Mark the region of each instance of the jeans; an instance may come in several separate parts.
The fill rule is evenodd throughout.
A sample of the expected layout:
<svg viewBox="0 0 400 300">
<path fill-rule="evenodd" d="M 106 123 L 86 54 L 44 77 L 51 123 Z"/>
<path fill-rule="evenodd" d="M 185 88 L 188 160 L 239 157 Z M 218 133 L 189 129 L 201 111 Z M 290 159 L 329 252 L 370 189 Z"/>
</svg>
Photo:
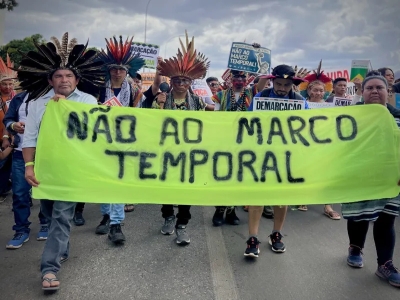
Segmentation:
<svg viewBox="0 0 400 300">
<path fill-rule="evenodd" d="M 110 225 L 120 224 L 125 218 L 124 204 L 101 204 L 101 213 L 103 216 L 107 214 L 110 216 Z"/>
<path fill-rule="evenodd" d="M 30 191 L 31 187 L 25 179 L 25 163 L 21 151 L 14 151 L 12 159 L 12 173 L 13 207 L 14 216 L 15 224 L 12 229 L 17 232 L 30 233 L 30 227 L 31 222 L 29 222 L 30 212 L 30 198 L 31 200 Z M 47 222 L 47 220 L 39 210 L 39 218 L 40 224 L 45 225 Z"/>
<path fill-rule="evenodd" d="M 394 249 L 395 245 L 395 230 L 394 228 L 395 216 L 384 213 L 381 212 L 377 220 L 374 222 L 373 233 L 377 255 L 378 265 L 382 265 L 393 258 Z M 366 237 L 369 227 L 369 221 L 356 221 L 348 220 L 347 226 L 350 245 L 358 246 L 360 249 L 364 248 Z"/>
<path fill-rule="evenodd" d="M 69 257 L 69 242 L 71 225 L 71 221 L 74 215 L 74 211 L 76 203 L 72 202 L 55 201 L 47 200 L 41 200 L 41 206 L 42 212 L 47 219 L 49 228 L 48 237 L 46 241 L 42 255 L 41 268 L 42 276 L 48 273 L 57 274 L 61 267 L 60 262 L 61 257 Z"/>
<path fill-rule="evenodd" d="M 189 221 L 191 218 L 190 210 L 191 206 L 189 205 L 178 205 L 178 213 L 176 216 L 177 219 L 175 227 L 179 225 L 187 225 Z M 164 218 L 166 218 L 174 216 L 174 209 L 173 205 L 163 205 L 161 209 L 163 219 Z"/>
</svg>

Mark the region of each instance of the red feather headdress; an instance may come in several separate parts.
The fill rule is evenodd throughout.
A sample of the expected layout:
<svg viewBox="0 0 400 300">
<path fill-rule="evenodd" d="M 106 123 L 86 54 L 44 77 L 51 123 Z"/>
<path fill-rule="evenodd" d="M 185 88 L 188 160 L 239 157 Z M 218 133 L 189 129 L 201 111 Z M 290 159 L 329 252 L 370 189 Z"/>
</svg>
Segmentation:
<svg viewBox="0 0 400 300">
<path fill-rule="evenodd" d="M 17 72 L 11 69 L 14 68 L 14 63 L 12 62 L 11 61 L 9 56 L 7 52 L 6 61 L 5 63 L 1 57 L 0 58 L 0 81 L 12 79 L 17 79 Z"/>
<path fill-rule="evenodd" d="M 184 77 L 188 78 L 192 80 L 198 79 L 202 79 L 205 77 L 210 64 L 204 54 L 198 53 L 194 47 L 194 36 L 190 42 L 187 33 L 185 30 L 186 40 L 186 47 L 183 43 L 180 38 L 181 49 L 178 49 L 177 57 L 170 58 L 163 61 L 158 64 L 157 68 L 161 76 L 165 76 L 170 78 L 179 77 Z"/>
<path fill-rule="evenodd" d="M 333 86 L 332 79 L 323 73 L 325 72 L 321 70 L 322 66 L 322 60 L 321 60 L 318 66 L 317 70 L 314 70 L 313 73 L 306 76 L 303 78 L 307 81 L 300 84 L 299 86 L 299 90 L 302 95 L 307 98 L 308 96 L 307 89 L 310 84 L 315 81 L 320 81 L 324 84 L 325 88 L 325 96 L 324 98 L 331 93 L 333 89 Z"/>
</svg>

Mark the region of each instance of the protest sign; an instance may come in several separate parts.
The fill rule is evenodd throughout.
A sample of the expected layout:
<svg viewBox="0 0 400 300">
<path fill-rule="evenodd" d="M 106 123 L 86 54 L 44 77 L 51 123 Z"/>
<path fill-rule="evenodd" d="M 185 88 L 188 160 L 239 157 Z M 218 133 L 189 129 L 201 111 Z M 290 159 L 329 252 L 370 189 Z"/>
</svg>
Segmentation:
<svg viewBox="0 0 400 300">
<path fill-rule="evenodd" d="M 196 111 L 152 110 L 87 105 L 70 101 L 60 100 L 59 102 L 49 101 L 41 125 L 36 152 L 35 173 L 40 183 L 39 187 L 33 189 L 33 198 L 93 203 L 137 203 L 205 205 L 287 205 L 341 203 L 363 200 L 393 197 L 399 194 L 399 130 L 386 108 L 379 105 L 364 105 L 335 109 L 271 112 L 225 112 L 211 113 Z"/>
<path fill-rule="evenodd" d="M 354 81 L 356 78 L 361 80 L 362 82 L 369 70 L 373 69 L 372 68 L 370 60 L 353 60 L 351 64 L 351 68 L 350 81 Z"/>
<path fill-rule="evenodd" d="M 333 102 L 334 106 L 347 106 L 351 105 L 352 99 L 343 98 L 339 97 L 334 97 Z"/>
<path fill-rule="evenodd" d="M 395 103 L 396 108 L 400 109 L 400 93 L 394 93 Z"/>
<path fill-rule="evenodd" d="M 242 71 L 260 74 L 266 74 L 270 73 L 271 57 L 271 50 L 262 47 L 258 48 L 254 48 L 251 44 L 237 42 L 232 43 L 230 54 L 228 61 L 228 68 L 234 70 Z"/>
<path fill-rule="evenodd" d="M 331 108 L 335 106 L 335 103 L 321 102 L 312 102 L 308 101 L 308 105 L 309 109 L 314 109 L 327 108 Z"/>
<path fill-rule="evenodd" d="M 118 99 L 116 99 L 118 98 L 114 96 L 108 100 L 104 102 L 104 105 L 109 106 L 122 106 L 122 105 Z"/>
<path fill-rule="evenodd" d="M 132 46 L 134 54 L 135 53 L 140 53 L 140 57 L 144 59 L 145 60 L 145 64 L 144 68 L 156 69 L 157 65 L 157 58 L 159 55 L 159 49 L 160 49 L 158 45 L 146 44 L 144 43 L 132 42 Z"/>
<path fill-rule="evenodd" d="M 253 111 L 273 111 L 296 110 L 301 110 L 305 108 L 305 101 L 303 100 L 284 99 L 274 98 L 258 97 L 254 97 L 253 102 Z"/>
<path fill-rule="evenodd" d="M 194 80 L 191 87 L 192 87 L 192 89 L 195 94 L 204 98 L 207 97 L 212 97 L 212 93 L 206 81 L 202 79 L 196 79 L 198 80 Z"/>
</svg>

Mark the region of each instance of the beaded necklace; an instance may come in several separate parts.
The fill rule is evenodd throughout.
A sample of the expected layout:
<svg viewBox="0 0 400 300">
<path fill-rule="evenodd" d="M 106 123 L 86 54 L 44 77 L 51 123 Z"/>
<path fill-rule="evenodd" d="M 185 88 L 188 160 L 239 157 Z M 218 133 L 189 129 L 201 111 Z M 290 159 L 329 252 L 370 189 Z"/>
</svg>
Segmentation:
<svg viewBox="0 0 400 300">
<path fill-rule="evenodd" d="M 246 105 L 246 100 L 247 96 L 246 93 L 246 89 L 243 89 L 237 101 L 236 100 L 235 94 L 232 88 L 231 88 L 229 92 L 230 92 L 231 98 L 230 96 L 231 104 L 230 111 L 245 111 L 247 110 Z M 240 102 L 240 105 L 238 105 L 238 102 Z"/>
</svg>

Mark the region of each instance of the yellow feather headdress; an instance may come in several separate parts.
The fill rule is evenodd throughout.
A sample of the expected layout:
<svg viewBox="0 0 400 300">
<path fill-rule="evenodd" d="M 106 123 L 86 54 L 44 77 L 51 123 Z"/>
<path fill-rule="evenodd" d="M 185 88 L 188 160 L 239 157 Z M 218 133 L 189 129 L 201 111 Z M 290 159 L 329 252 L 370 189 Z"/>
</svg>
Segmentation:
<svg viewBox="0 0 400 300">
<path fill-rule="evenodd" d="M 179 38 L 181 49 L 178 48 L 178 52 L 176 56 L 172 58 L 166 59 L 158 64 L 157 68 L 161 76 L 165 76 L 170 78 L 179 77 L 184 77 L 188 78 L 192 80 L 199 79 L 203 79 L 206 75 L 207 71 L 209 67 L 210 63 L 204 54 L 197 52 L 194 46 L 194 36 L 189 43 L 189 41 L 187 31 L 185 31 L 186 39 L 186 47 L 183 43 Z"/>
</svg>

